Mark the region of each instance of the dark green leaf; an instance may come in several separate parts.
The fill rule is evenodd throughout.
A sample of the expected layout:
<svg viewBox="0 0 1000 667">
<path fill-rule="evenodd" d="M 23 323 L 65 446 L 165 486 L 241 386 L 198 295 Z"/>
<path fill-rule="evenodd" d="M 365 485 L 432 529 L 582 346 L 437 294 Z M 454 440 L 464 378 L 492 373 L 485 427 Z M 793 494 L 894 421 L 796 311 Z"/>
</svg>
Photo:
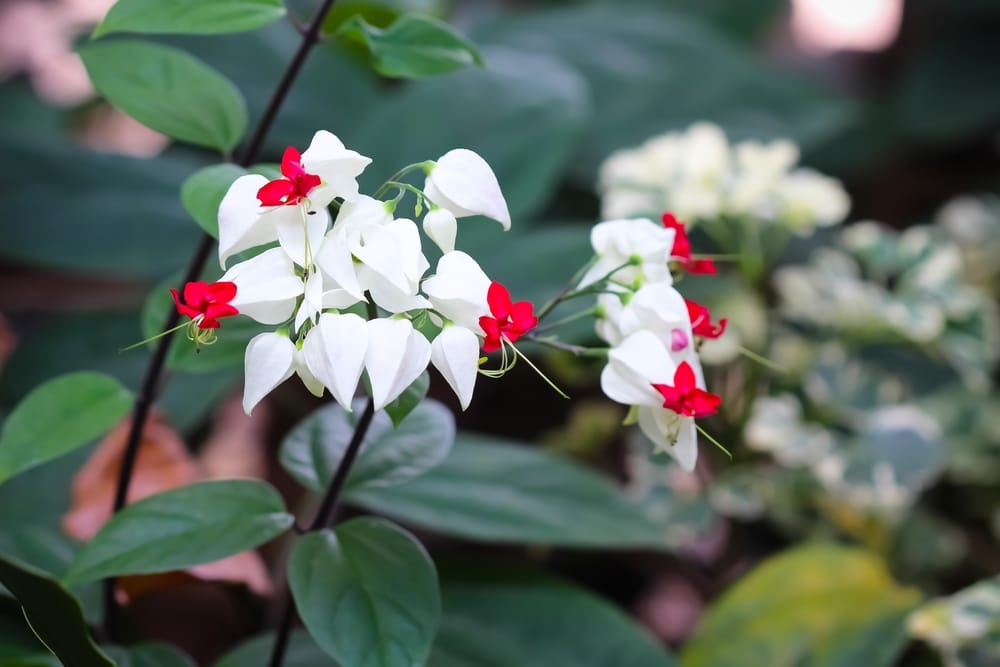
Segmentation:
<svg viewBox="0 0 1000 667">
<path fill-rule="evenodd" d="M 275 637 L 272 633 L 247 640 L 218 660 L 212 667 L 268 667 Z M 334 661 L 322 651 L 305 631 L 293 631 L 287 644 L 283 667 L 334 667 Z"/>
<path fill-rule="evenodd" d="M 118 0 L 95 30 L 94 37 L 116 32 L 214 34 L 252 30 L 281 19 L 287 13 L 282 0 Z"/>
<path fill-rule="evenodd" d="M 5 159 L 0 162 L 0 192 L 4 201 L 4 216 L 0 216 L 1 256 L 19 263 L 55 268 L 60 271 L 108 277 L 161 277 L 185 265 L 200 234 L 180 205 L 177 194 L 183 180 L 203 163 L 188 156 L 163 155 L 145 159 L 102 153 L 69 145 L 51 136 L 31 139 L 11 133 L 0 128 L 0 151 Z M 38 203 L 55 198 L 73 203 L 71 217 L 64 206 L 42 206 Z"/>
<path fill-rule="evenodd" d="M 425 397 L 428 391 L 430 383 L 429 374 L 425 371 L 408 387 L 404 391 L 399 397 L 387 405 L 384 409 L 391 419 L 394 426 L 398 427 L 403 420 L 410 414 Z"/>
<path fill-rule="evenodd" d="M 607 479 L 582 466 L 551 452 L 507 441 L 467 435 L 459 435 L 449 455 L 440 465 L 400 486 L 352 491 L 348 495 L 350 501 L 391 517 L 440 533 L 493 542 L 539 543 L 563 546 L 619 549 L 641 547 L 666 548 L 663 531 Z"/>
<path fill-rule="evenodd" d="M 185 209 L 205 232 L 218 239 L 218 212 L 219 206 L 228 189 L 236 179 L 248 172 L 242 168 L 228 162 L 203 168 L 193 174 L 185 180 L 181 188 L 181 200 Z"/>
<path fill-rule="evenodd" d="M 921 597 L 917 590 L 899 587 L 891 578 L 884 563 L 876 557 L 861 550 L 831 545 L 807 545 L 772 557 L 732 587 L 704 616 L 694 637 L 686 646 L 681 659 L 683 667 L 744 667 L 748 654 L 753 656 L 754 664 L 836 667 L 886 667 L 893 664 L 905 641 L 905 617 Z"/>
<path fill-rule="evenodd" d="M 340 663 L 354 667 L 408 667 L 425 663 L 440 619 L 441 604 L 436 571 L 433 563 L 420 543 L 405 531 L 381 519 L 361 518 L 344 523 L 334 531 L 325 530 L 307 535 L 297 540 L 288 563 L 288 580 L 299 612 L 307 629 L 322 649 Z"/>
<path fill-rule="evenodd" d="M 449 410 L 436 401 L 424 400 L 395 429 L 388 415 L 381 411 L 375 414 L 358 456 L 347 478 L 345 491 L 379 488 L 398 484 L 422 474 L 442 461 L 452 446 L 455 433 L 454 418 Z M 355 401 L 353 413 L 348 413 L 335 402 L 317 410 L 295 427 L 285 440 L 281 450 L 281 463 L 300 483 L 319 492 L 327 487 L 349 443 L 365 401 Z"/>
<path fill-rule="evenodd" d="M 417 14 L 404 14 L 385 29 L 373 26 L 357 15 L 347 20 L 337 31 L 337 35 L 364 44 L 370 53 L 373 67 L 381 74 L 389 77 L 420 78 L 444 74 L 474 64 L 482 65 L 482 58 L 475 46 L 446 23 L 434 18 Z"/>
<path fill-rule="evenodd" d="M 231 150 L 240 140 L 247 126 L 247 108 L 239 90 L 222 75 L 183 51 L 156 44 L 131 40 L 118 40 L 91 44 L 79 50 L 93 84 L 100 94 L 117 107 L 140 122 L 175 139 L 226 151 Z"/>
<path fill-rule="evenodd" d="M 250 480 L 219 480 L 199 483 L 153 495 L 128 506 L 112 518 L 83 549 L 63 579 L 69 584 L 111 576 L 171 571 L 218 560 L 258 546 L 287 530 L 295 519 L 285 511 L 282 499 L 275 489 L 265 482 Z"/>
<path fill-rule="evenodd" d="M 638 144 L 657 134 L 683 128 L 700 119 L 718 123 L 734 138 L 789 136 L 807 147 L 825 141 L 854 117 L 852 106 L 815 81 L 771 69 L 748 50 L 739 47 L 711 28 L 679 11 L 671 11 L 660 2 L 653 6 L 631 6 L 625 11 L 618 3 L 601 5 L 561 7 L 546 11 L 512 13 L 482 22 L 471 31 L 472 40 L 481 45 L 498 44 L 532 55 L 548 55 L 573 67 L 589 84 L 593 106 L 586 132 L 587 141 L 581 144 L 574 165 L 577 175 L 588 187 L 593 183 L 598 164 L 612 151 Z"/>
<path fill-rule="evenodd" d="M 86 623 L 77 600 L 46 573 L 12 558 L 0 555 L 0 581 L 17 599 L 23 607 L 25 617 L 35 633 L 66 667 L 114 667 L 114 664 L 90 638 Z"/>
<path fill-rule="evenodd" d="M 62 376 L 41 385 L 24 398 L 7 418 L 0 433 L 0 482 L 39 464 L 62 455 L 102 435 L 127 414 L 132 404 L 132 394 L 113 378 L 97 373 L 82 372 Z"/>
<path fill-rule="evenodd" d="M 443 617 L 428 667 L 510 667 L 541 664 L 547 667 L 579 667 L 583 665 L 626 667 L 674 667 L 675 661 L 655 640 L 617 608 L 590 593 L 564 582 L 534 574 L 503 569 L 449 574 L 447 570 L 442 574 Z"/>
<path fill-rule="evenodd" d="M 50 653 L 32 632 L 26 621 L 20 604 L 3 590 L 0 594 L 0 664 L 4 667 L 61 667 L 61 664 L 55 656 Z"/>
<path fill-rule="evenodd" d="M 178 649 L 166 644 L 149 642 L 125 647 L 112 646 L 107 647 L 107 651 L 114 661 L 117 667 L 195 667 L 194 661 Z"/>
<path fill-rule="evenodd" d="M 376 101 L 358 126 L 342 136 L 349 146 L 375 159 L 361 178 L 372 190 L 402 165 L 438 158 L 455 147 L 466 147 L 482 155 L 495 171 L 513 217 L 520 224 L 548 202 L 569 164 L 589 108 L 587 85 L 575 72 L 553 58 L 497 48 L 483 52 L 489 68 L 474 68 L 411 84 L 398 93 Z M 464 247 L 472 236 L 483 235 L 494 244 L 507 241 L 496 224 L 482 220 L 463 220 L 458 231 L 458 247 Z"/>
</svg>

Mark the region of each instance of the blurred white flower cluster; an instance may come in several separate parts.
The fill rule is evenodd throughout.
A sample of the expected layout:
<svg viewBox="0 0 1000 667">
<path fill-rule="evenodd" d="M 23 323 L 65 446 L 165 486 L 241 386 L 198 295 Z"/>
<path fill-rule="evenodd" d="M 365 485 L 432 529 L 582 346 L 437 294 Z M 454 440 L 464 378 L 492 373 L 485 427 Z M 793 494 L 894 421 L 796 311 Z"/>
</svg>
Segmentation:
<svg viewBox="0 0 1000 667">
<path fill-rule="evenodd" d="M 769 142 L 746 141 L 730 144 L 720 127 L 707 123 L 696 123 L 683 132 L 672 132 L 649 139 L 639 147 L 617 151 L 609 156 L 601 166 L 598 186 L 602 199 L 602 215 L 607 219 L 635 216 L 654 216 L 666 209 L 692 224 L 724 217 L 736 217 L 764 224 L 780 225 L 797 234 L 808 234 L 817 226 L 828 226 L 843 222 L 850 206 L 849 198 L 838 181 L 808 168 L 798 167 L 799 150 L 792 141 L 781 139 Z"/>
</svg>

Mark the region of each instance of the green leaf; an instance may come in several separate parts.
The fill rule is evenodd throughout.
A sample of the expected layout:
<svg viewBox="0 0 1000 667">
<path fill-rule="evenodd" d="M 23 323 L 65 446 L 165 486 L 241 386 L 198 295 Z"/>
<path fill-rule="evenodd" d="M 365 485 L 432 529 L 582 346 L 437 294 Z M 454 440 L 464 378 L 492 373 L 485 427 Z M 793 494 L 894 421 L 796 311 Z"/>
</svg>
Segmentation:
<svg viewBox="0 0 1000 667">
<path fill-rule="evenodd" d="M 345 142 L 375 160 L 362 175 L 362 182 L 373 188 L 392 174 L 396 166 L 437 158 L 458 145 L 483 155 L 495 172 L 513 217 L 521 223 L 548 203 L 572 162 L 589 110 L 589 91 L 581 77 L 557 59 L 500 48 L 483 51 L 489 68 L 474 68 L 414 83 L 375 102 L 352 133 L 343 133 Z M 507 238 L 495 224 L 460 224 L 458 246 L 465 248 L 470 238 L 485 238 L 488 244 L 506 243 Z"/>
<path fill-rule="evenodd" d="M 440 463 L 448 453 L 454 441 L 455 432 L 454 419 L 450 411 L 437 401 L 424 400 L 395 428 L 383 410 L 375 414 L 362 445 L 361 450 L 346 480 L 345 491 L 381 488 L 398 484 L 422 474 Z M 280 457 L 282 464 L 296 480 L 314 491 L 321 491 L 328 486 L 351 438 L 364 401 L 357 400 L 352 413 L 348 413 L 335 402 L 318 409 L 296 426 L 283 442 Z"/>
<path fill-rule="evenodd" d="M 285 512 L 281 495 L 268 483 L 252 480 L 218 480 L 199 483 L 153 495 L 128 506 L 112 518 L 82 550 L 64 578 L 66 585 L 112 576 L 164 572 L 218 560 L 258 546 L 287 530 L 294 523 L 294 517 Z"/>
<path fill-rule="evenodd" d="M 80 607 L 76 599 L 45 572 L 6 556 L 0 555 L 0 581 L 17 599 L 23 607 L 24 615 L 36 635 L 66 667 L 114 667 L 114 663 L 91 639 Z"/>
<path fill-rule="evenodd" d="M 0 587 L 0 664 L 4 667 L 62 667 L 57 658 L 48 651 L 31 630 L 26 621 L 20 604 Z"/>
<path fill-rule="evenodd" d="M 274 634 L 266 634 L 249 640 L 241 644 L 218 660 L 212 667 L 268 667 L 269 659 L 272 651 L 275 638 Z M 290 636 L 282 667 L 332 667 L 336 664 L 319 648 L 306 631 L 293 631 Z"/>
<path fill-rule="evenodd" d="M 71 451 L 102 435 L 127 414 L 132 404 L 132 395 L 115 379 L 98 373 L 83 372 L 65 375 L 49 381 L 36 388 L 15 407 L 0 431 L 0 483 L 21 472 Z"/>
<path fill-rule="evenodd" d="M 94 38 L 114 32 L 211 34 L 248 31 L 258 28 L 283 18 L 287 12 L 282 0 L 118 0 L 110 9 L 102 22 L 94 31 Z"/>
<path fill-rule="evenodd" d="M 832 90 L 807 78 L 772 69 L 748 49 L 739 47 L 715 30 L 682 11 L 671 11 L 662 1 L 653 6 L 631 6 L 624 10 L 620 3 L 582 6 L 572 5 L 544 11 L 510 12 L 485 19 L 469 32 L 478 45 L 502 45 L 529 55 L 546 55 L 558 59 L 583 76 L 589 86 L 592 108 L 584 142 L 580 142 L 573 166 L 576 176 L 589 187 L 594 182 L 599 163 L 614 150 L 636 145 L 660 133 L 683 128 L 701 119 L 721 124 L 733 138 L 764 139 L 788 135 L 807 147 L 823 142 L 854 118 L 855 109 Z"/>
<path fill-rule="evenodd" d="M 247 107 L 239 90 L 221 74 L 181 50 L 151 43 L 131 40 L 118 40 L 91 44 L 81 48 L 79 52 L 93 84 L 100 94 L 117 107 L 140 122 L 175 139 L 225 151 L 232 149 L 240 140 L 247 126 Z"/>
<path fill-rule="evenodd" d="M 420 78 L 444 74 L 474 64 L 483 65 L 482 58 L 474 44 L 458 33 L 448 24 L 432 17 L 415 14 L 404 14 L 385 29 L 371 25 L 360 16 L 356 15 L 344 22 L 337 31 L 337 35 L 364 44 L 370 52 L 373 68 L 385 77 Z"/>
<path fill-rule="evenodd" d="M 666 548 L 663 530 L 606 478 L 568 459 L 548 451 L 503 440 L 462 434 L 458 438 L 449 455 L 442 463 L 421 476 L 396 487 L 352 490 L 346 495 L 350 501 L 372 510 L 435 532 L 491 542 L 538 543 L 562 546 L 621 549 L 639 547 Z"/>
<path fill-rule="evenodd" d="M 322 649 L 340 663 L 357 667 L 408 667 L 425 663 L 440 619 L 441 603 L 436 570 L 433 563 L 421 544 L 404 530 L 384 520 L 373 518 L 360 518 L 342 524 L 334 531 L 327 530 L 309 534 L 297 540 L 288 563 L 288 580 L 299 612 L 307 629 Z"/>
<path fill-rule="evenodd" d="M 873 555 L 858 549 L 829 545 L 810 545 L 797 548 L 770 558 L 730 589 L 708 612 L 680 658 L 683 667 L 743 667 L 749 654 L 760 665 L 795 665 L 799 667 L 886 667 L 893 665 L 905 641 L 904 617 L 920 599 L 919 591 L 898 586 L 891 578 L 884 563 Z"/>
<path fill-rule="evenodd" d="M 547 667 L 579 667 L 583 665 L 626 667 L 673 667 L 677 663 L 652 637 L 625 614 L 601 598 L 567 583 L 537 574 L 498 568 L 487 570 L 479 569 L 442 574 L 443 619 L 427 667 L 509 667 L 525 665 L 543 665 Z"/>
<path fill-rule="evenodd" d="M 181 201 L 185 209 L 205 232 L 218 239 L 218 211 L 220 203 L 233 182 L 248 172 L 244 169 L 231 163 L 223 163 L 202 168 L 186 179 L 181 187 Z"/>
<path fill-rule="evenodd" d="M 114 661 L 117 667 L 195 667 L 194 661 L 181 651 L 167 644 L 152 642 L 147 642 L 125 647 L 111 646 L 107 647 L 107 651 Z"/>
<path fill-rule="evenodd" d="M 941 655 L 945 664 L 966 667 L 984 667 L 997 664 L 1000 659 L 1000 576 L 977 582 L 948 597 L 932 600 L 920 606 L 909 618 L 908 627 L 910 635 L 924 640 L 936 648 Z"/>
<path fill-rule="evenodd" d="M 429 375 L 425 370 L 418 377 L 399 397 L 387 405 L 384 409 L 391 419 L 394 427 L 398 427 L 402 422 L 419 404 L 426 396 L 429 389 L 430 381 Z"/>
<path fill-rule="evenodd" d="M 360 16 L 368 23 L 380 28 L 386 28 L 401 15 L 405 13 L 421 13 L 443 18 L 447 12 L 446 0 L 339 0 L 332 7 L 322 25 L 322 35 L 334 35 L 343 23 L 355 16 Z"/>
</svg>

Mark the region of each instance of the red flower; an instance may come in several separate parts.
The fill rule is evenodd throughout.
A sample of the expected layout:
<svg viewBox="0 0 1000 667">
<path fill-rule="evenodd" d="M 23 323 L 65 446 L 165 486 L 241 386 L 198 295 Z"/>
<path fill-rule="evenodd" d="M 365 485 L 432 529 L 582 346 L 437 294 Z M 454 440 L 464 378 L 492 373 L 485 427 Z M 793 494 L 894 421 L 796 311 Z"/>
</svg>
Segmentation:
<svg viewBox="0 0 1000 667">
<path fill-rule="evenodd" d="M 212 329 L 220 327 L 219 318 L 235 315 L 239 313 L 238 309 L 228 303 L 235 297 L 237 288 L 234 282 L 218 282 L 210 284 L 200 281 L 186 283 L 183 289 L 183 301 L 177 289 L 170 289 L 179 314 L 186 315 L 194 320 L 199 318 L 196 328 L 203 329 Z"/>
<path fill-rule="evenodd" d="M 664 397 L 663 407 L 686 417 L 701 417 L 714 414 L 721 403 L 721 397 L 701 389 L 697 387 L 694 373 L 689 363 L 685 361 L 678 366 L 675 373 L 673 386 L 662 384 L 652 383 L 652 386 Z"/>
<path fill-rule="evenodd" d="M 699 274 L 715 274 L 718 270 L 711 259 L 692 259 L 691 254 L 691 245 L 686 233 L 685 224 L 677 219 L 671 212 L 663 213 L 662 220 L 664 227 L 675 230 L 675 237 L 671 253 L 671 260 L 676 262 L 690 273 Z"/>
<path fill-rule="evenodd" d="M 536 326 L 538 319 L 533 313 L 533 304 L 528 301 L 512 302 L 507 288 L 498 282 L 493 281 L 488 290 L 487 299 L 492 316 L 480 316 L 479 321 L 480 326 L 486 334 L 483 344 L 483 351 L 492 352 L 500 349 L 503 337 L 511 343 Z"/>
<path fill-rule="evenodd" d="M 263 206 L 281 206 L 298 204 L 302 199 L 306 198 L 310 191 L 321 184 L 322 180 L 319 176 L 307 173 L 301 163 L 301 155 L 294 147 L 288 146 L 284 152 L 281 164 L 281 172 L 285 178 L 272 180 L 259 189 L 257 197 Z"/>
<path fill-rule="evenodd" d="M 719 338 L 724 332 L 728 321 L 727 318 L 722 318 L 716 323 L 712 323 L 710 311 L 707 307 L 685 298 L 685 301 L 691 322 L 693 334 L 704 338 L 715 339 Z"/>
</svg>

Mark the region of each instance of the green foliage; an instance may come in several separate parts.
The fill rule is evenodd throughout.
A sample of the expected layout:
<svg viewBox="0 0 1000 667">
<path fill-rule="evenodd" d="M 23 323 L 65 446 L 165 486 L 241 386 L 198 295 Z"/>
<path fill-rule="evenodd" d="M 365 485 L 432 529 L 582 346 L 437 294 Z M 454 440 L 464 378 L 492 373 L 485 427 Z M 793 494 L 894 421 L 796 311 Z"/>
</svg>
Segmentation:
<svg viewBox="0 0 1000 667">
<path fill-rule="evenodd" d="M 337 36 L 363 44 L 369 51 L 374 69 L 384 76 L 403 78 L 420 78 L 440 75 L 475 64 L 483 65 L 482 57 L 473 43 L 459 34 L 445 22 L 430 17 L 417 14 L 404 14 L 385 29 L 371 25 L 360 16 L 354 16 L 346 20 L 336 31 Z"/>
<path fill-rule="evenodd" d="M 195 662 L 181 651 L 167 644 L 149 642 L 132 645 L 126 648 L 114 646 L 107 647 L 107 651 L 114 661 L 117 667 L 195 667 Z"/>
<path fill-rule="evenodd" d="M 384 409 L 391 419 L 394 427 L 398 428 L 403 421 L 425 398 L 430 386 L 430 375 L 425 371 L 408 387 L 402 393 L 399 397 L 387 405 Z"/>
<path fill-rule="evenodd" d="M 911 635 L 929 642 L 938 650 L 947 665 L 957 667 L 985 667 L 996 664 L 1000 657 L 1000 577 L 994 577 L 976 583 L 950 596 L 925 603 L 910 616 L 908 626 Z"/>
<path fill-rule="evenodd" d="M 863 664 L 869 667 L 885 667 L 892 665 L 905 641 L 904 617 L 920 598 L 918 591 L 900 587 L 892 581 L 881 560 L 861 550 L 829 545 L 810 545 L 796 548 L 767 560 L 729 589 L 702 620 L 693 638 L 686 646 L 681 658 L 682 667 L 742 667 L 751 655 L 755 664 L 843 667 Z"/>
<path fill-rule="evenodd" d="M 225 151 L 231 150 L 242 138 L 248 121 L 246 104 L 239 90 L 221 74 L 181 50 L 152 43 L 132 40 L 117 40 L 90 44 L 80 49 L 79 53 L 95 88 L 111 103 L 140 122 L 175 139 Z"/>
<path fill-rule="evenodd" d="M 446 0 L 340 0 L 334 4 L 323 23 L 322 33 L 326 35 L 334 35 L 343 23 L 356 16 L 363 18 L 367 23 L 384 29 L 405 13 L 418 13 L 443 18 L 446 12 Z"/>
<path fill-rule="evenodd" d="M 62 376 L 39 386 L 23 399 L 7 418 L 0 433 L 0 483 L 21 472 L 66 453 L 89 442 L 103 434 L 127 414 L 132 404 L 132 394 L 113 378 L 98 373 L 82 372 Z"/>
<path fill-rule="evenodd" d="M 426 661 L 440 619 L 441 605 L 436 571 L 430 557 L 418 541 L 401 528 L 381 519 L 363 518 L 346 522 L 336 528 L 306 535 L 297 541 L 289 560 L 289 583 L 300 614 L 309 632 L 323 650 L 341 663 L 361 667 L 405 667 Z"/>
<path fill-rule="evenodd" d="M 461 435 L 444 461 L 421 476 L 394 487 L 351 491 L 347 497 L 350 502 L 432 531 L 490 542 L 523 542 L 564 546 L 619 549 L 633 547 L 661 548 L 665 546 L 661 529 L 607 479 L 572 461 L 548 451 L 494 438 Z"/>
<path fill-rule="evenodd" d="M 241 644 L 214 663 L 213 667 L 267 667 L 275 638 L 273 634 L 267 634 L 249 640 Z M 306 631 L 295 630 L 290 634 L 283 664 L 284 667 L 333 667 L 334 663 L 316 644 Z"/>
<path fill-rule="evenodd" d="M 113 517 L 82 550 L 63 579 L 67 585 L 117 575 L 163 572 L 214 561 L 253 548 L 281 534 L 293 524 L 295 518 L 284 511 L 283 501 L 276 490 L 264 482 L 248 480 L 219 480 L 198 483 L 153 495 L 130 505 Z"/>
<path fill-rule="evenodd" d="M 548 667 L 578 667 L 582 665 L 629 667 L 673 667 L 676 663 L 670 655 L 623 613 L 599 598 L 564 582 L 538 575 L 510 569 L 472 567 L 450 573 L 447 569 L 442 576 L 444 615 L 428 667 L 511 667 L 519 665 L 544 665 Z"/>
<path fill-rule="evenodd" d="M 258 28 L 283 18 L 286 12 L 283 0 L 118 0 L 94 31 L 94 38 L 115 32 L 211 34 L 243 31 Z"/>
<path fill-rule="evenodd" d="M 72 667 L 114 667 L 115 663 L 92 641 L 78 601 L 45 572 L 9 557 L 0 555 L 0 582 L 15 596 L 22 606 L 24 614 L 33 631 L 51 652 L 57 656 L 64 665 Z"/>
<path fill-rule="evenodd" d="M 384 411 L 376 412 L 362 444 L 362 448 L 346 480 L 344 490 L 349 492 L 393 486 L 419 476 L 441 463 L 451 449 L 455 436 L 454 418 L 449 410 L 435 400 L 424 400 L 396 427 Z M 354 402 L 353 412 L 348 413 L 335 402 L 315 411 L 292 430 L 283 443 L 280 456 L 282 464 L 295 479 L 313 491 L 321 491 L 328 486 L 345 452 L 365 402 L 360 400 Z"/>
</svg>

